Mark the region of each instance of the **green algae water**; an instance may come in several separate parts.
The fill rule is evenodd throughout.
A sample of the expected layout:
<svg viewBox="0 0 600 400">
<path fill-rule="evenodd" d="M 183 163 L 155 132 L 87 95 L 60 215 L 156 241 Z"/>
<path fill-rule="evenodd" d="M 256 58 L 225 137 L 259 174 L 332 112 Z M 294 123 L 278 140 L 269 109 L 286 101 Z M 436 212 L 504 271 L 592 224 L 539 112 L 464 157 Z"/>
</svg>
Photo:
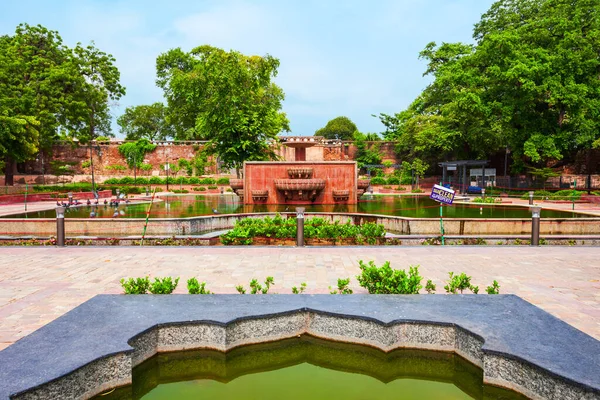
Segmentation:
<svg viewBox="0 0 600 400">
<path fill-rule="evenodd" d="M 294 212 L 295 205 L 250 205 L 240 204 L 238 196 L 231 194 L 223 195 L 206 195 L 158 196 L 151 210 L 150 218 L 184 218 L 214 214 L 213 209 L 222 214 L 269 212 Z M 309 212 L 361 213 L 421 218 L 439 218 L 439 204 L 425 196 L 367 196 L 362 197 L 360 202 L 354 205 L 336 204 L 301 205 Z M 450 206 L 445 206 L 443 210 L 445 218 L 532 218 L 529 208 L 506 205 L 454 204 Z M 96 207 L 86 206 L 71 207 L 65 214 L 65 218 L 89 218 L 91 211 L 95 212 L 98 218 L 111 218 L 117 213 L 119 218 L 145 218 L 149 204 L 122 204 L 117 207 L 102 204 Z M 565 218 L 590 217 L 590 215 L 565 211 L 544 210 L 542 212 L 542 218 Z M 55 210 L 39 211 L 3 217 L 5 218 L 56 218 Z"/>
<path fill-rule="evenodd" d="M 274 399 L 305 400 L 362 400 L 366 399 L 439 400 L 483 399 L 488 400 L 522 400 L 526 398 L 513 392 L 482 384 L 482 371 L 458 356 L 448 353 L 411 350 L 398 350 L 387 353 L 368 347 L 326 341 L 306 336 L 268 344 L 245 346 L 226 353 L 215 351 L 194 351 L 158 354 L 134 369 L 132 385 L 95 398 L 109 400 L 223 399 L 268 400 Z"/>
</svg>

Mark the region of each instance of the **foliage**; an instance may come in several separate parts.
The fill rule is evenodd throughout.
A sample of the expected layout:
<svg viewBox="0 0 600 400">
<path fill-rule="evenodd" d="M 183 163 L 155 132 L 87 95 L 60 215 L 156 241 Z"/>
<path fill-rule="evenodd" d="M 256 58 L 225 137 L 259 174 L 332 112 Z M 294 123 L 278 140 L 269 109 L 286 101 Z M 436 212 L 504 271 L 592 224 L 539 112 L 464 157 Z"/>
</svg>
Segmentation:
<svg viewBox="0 0 600 400">
<path fill-rule="evenodd" d="M 134 184 L 134 178 L 129 176 L 125 176 L 127 177 L 120 178 L 118 181 L 119 184 L 130 185 L 130 184 Z"/>
<path fill-rule="evenodd" d="M 424 193 L 424 190 L 423 190 L 419 188 L 416 188 L 411 190 L 411 193 L 416 194 Z"/>
<path fill-rule="evenodd" d="M 436 285 L 431 281 L 433 280 L 427 280 L 425 287 L 425 291 L 426 290 L 428 294 L 433 294 L 436 290 Z"/>
<path fill-rule="evenodd" d="M 214 185 L 216 182 L 216 180 L 212 178 L 203 178 L 199 180 L 199 184 L 206 185 Z"/>
<path fill-rule="evenodd" d="M 474 203 L 478 203 L 489 204 L 500 203 L 502 200 L 500 198 L 488 197 L 483 198 L 481 197 L 476 197 L 471 200 Z"/>
<path fill-rule="evenodd" d="M 410 266 L 408 274 L 405 270 L 393 270 L 390 266 L 390 262 L 386 261 L 381 267 L 377 267 L 372 260 L 367 265 L 360 259 L 359 264 L 362 274 L 357 276 L 360 286 L 366 288 L 370 294 L 417 294 L 422 287 L 420 283 L 422 278 L 418 273 L 419 266 Z"/>
<path fill-rule="evenodd" d="M 75 172 L 73 167 L 78 163 L 75 162 L 54 160 L 50 162 L 50 169 L 52 173 L 57 176 L 74 175 Z"/>
<path fill-rule="evenodd" d="M 496 280 L 494 280 L 491 286 L 486 287 L 486 290 L 487 294 L 493 295 L 494 294 L 499 294 L 499 290 L 500 286 Z"/>
<path fill-rule="evenodd" d="M 124 114 L 117 119 L 117 122 L 125 136 L 125 140 L 138 140 L 143 138 L 153 141 L 164 140 L 175 137 L 174 126 L 167 121 L 167 109 L 161 102 L 157 102 L 150 105 L 139 105 L 126 108 Z"/>
<path fill-rule="evenodd" d="M 152 184 L 164 184 L 165 182 L 165 180 L 157 176 L 153 176 L 149 179 L 149 183 Z"/>
<path fill-rule="evenodd" d="M 534 194 L 534 199 L 541 200 L 562 200 L 575 201 L 580 200 L 581 196 L 587 192 L 566 189 L 555 192 L 551 192 L 543 190 L 535 191 Z M 529 193 L 527 192 L 520 197 L 524 200 L 529 200 Z"/>
<path fill-rule="evenodd" d="M 206 282 L 199 283 L 199 281 L 194 277 L 187 280 L 187 285 L 188 293 L 191 294 L 214 294 L 204 287 L 206 286 Z"/>
<path fill-rule="evenodd" d="M 386 179 L 383 177 L 375 176 L 377 177 L 372 178 L 370 183 L 372 184 L 370 185 L 385 185 L 386 183 Z"/>
<path fill-rule="evenodd" d="M 108 165 L 104 168 L 107 170 L 119 171 L 123 171 L 127 169 L 127 167 L 123 165 L 119 164 L 111 164 L 113 165 Z"/>
<path fill-rule="evenodd" d="M 508 146 L 514 161 L 513 168 L 521 171 L 526 163 L 544 167 L 547 160 L 562 159 L 579 150 L 591 148 L 599 137 L 600 81 L 596 78 L 600 64 L 600 9 L 596 0 L 501 0 L 494 3 L 474 29 L 475 45 L 456 43 L 430 44 L 419 54 L 428 64 L 425 73 L 433 78 L 432 82 L 406 111 L 391 116 L 382 114 L 380 117 L 387 129 L 385 138 L 399 140 L 400 151 L 429 160 L 452 156 L 462 160 L 484 157 Z"/>
<path fill-rule="evenodd" d="M 347 117 L 343 116 L 339 116 L 331 120 L 327 123 L 325 127 L 319 129 L 315 132 L 315 136 L 322 136 L 327 139 L 348 140 L 352 140 L 355 132 L 357 132 L 357 128 L 355 124 Z"/>
<path fill-rule="evenodd" d="M 333 288 L 329 285 L 330 294 L 352 294 L 353 290 L 348 287 L 350 282 L 350 278 L 348 278 L 344 279 L 338 278 L 337 283 L 337 287 Z"/>
<path fill-rule="evenodd" d="M 153 167 L 151 164 L 143 163 L 141 164 L 140 164 L 138 168 L 142 171 L 150 171 L 154 168 Z"/>
<path fill-rule="evenodd" d="M 261 218 L 246 218 L 236 221 L 234 228 L 220 237 L 222 243 L 226 245 L 251 245 L 254 237 L 281 238 L 294 238 L 296 234 L 296 222 L 294 218 L 284 218 L 278 214 L 273 218 L 269 217 Z M 385 231 L 382 225 L 371 223 L 365 223 L 361 225 L 353 225 L 350 220 L 345 223 L 340 223 L 339 221 L 331 222 L 327 219 L 315 217 L 305 219 L 304 234 L 305 238 L 314 238 L 340 240 L 351 238 L 360 243 L 366 242 L 370 244 L 375 244 L 377 239 L 385 236 Z"/>
<path fill-rule="evenodd" d="M 271 286 L 275 285 L 273 276 L 268 276 L 265 280 L 263 285 L 260 284 L 257 279 L 253 278 L 249 283 L 250 289 L 250 294 L 267 294 Z M 241 294 L 246 294 L 246 289 L 241 285 L 237 285 L 236 290 Z"/>
<path fill-rule="evenodd" d="M 193 187 L 193 191 L 205 191 L 207 190 L 206 187 Z"/>
<path fill-rule="evenodd" d="M 128 142 L 121 144 L 118 148 L 119 153 L 121 154 L 126 161 L 129 168 L 139 168 L 143 164 L 145 155 L 154 151 L 157 146 L 151 143 L 148 139 L 143 138 L 133 142 Z"/>
<path fill-rule="evenodd" d="M 238 175 L 244 161 L 255 161 L 275 159 L 276 153 L 270 144 L 282 130 L 289 131 L 288 120 L 286 116 L 281 110 L 284 92 L 271 81 L 277 74 L 280 61 L 269 55 L 263 57 L 255 56 L 246 56 L 236 51 L 228 51 L 205 45 L 186 53 L 179 48 L 170 50 L 157 58 L 157 85 L 163 89 L 168 102 L 169 118 L 175 125 L 177 139 L 203 139 L 208 140 L 205 150 L 210 154 L 217 154 L 226 168 L 236 168 Z"/>
<path fill-rule="evenodd" d="M 230 181 L 229 178 L 225 177 L 220 177 L 222 178 L 218 178 L 216 182 L 219 185 L 229 185 Z"/>
<path fill-rule="evenodd" d="M 170 191 L 177 194 L 185 194 L 189 193 L 189 190 L 185 189 L 174 189 Z"/>
<path fill-rule="evenodd" d="M 301 294 L 305 291 L 307 286 L 306 282 L 302 282 L 299 288 L 295 286 L 292 287 L 292 293 L 295 294 Z"/>
<path fill-rule="evenodd" d="M 174 280 L 170 277 L 159 278 L 157 277 L 150 285 L 149 289 L 148 289 L 150 293 L 155 294 L 171 294 L 176 288 L 178 284 L 180 278 L 178 277 Z"/>
<path fill-rule="evenodd" d="M 81 162 L 81 168 L 89 168 L 91 164 L 91 161 L 89 160 L 85 160 Z"/>
<path fill-rule="evenodd" d="M 400 179 L 398 177 L 392 176 L 388 178 L 387 177 L 386 183 L 389 185 L 399 185 L 400 183 Z"/>
<path fill-rule="evenodd" d="M 361 132 L 356 131 L 353 136 L 354 142 L 357 148 L 355 159 L 359 168 L 364 168 L 365 165 L 376 165 L 381 164 L 383 155 L 380 152 L 380 147 L 378 143 L 367 143 L 366 137 Z"/>
<path fill-rule="evenodd" d="M 456 294 L 459 289 L 461 294 L 462 294 L 464 290 L 468 289 L 472 291 L 473 293 L 478 294 L 478 287 L 471 284 L 472 277 L 465 274 L 464 272 L 459 275 L 454 275 L 454 272 L 449 272 L 449 276 L 450 280 L 444 287 L 447 293 Z"/>
<path fill-rule="evenodd" d="M 218 189 L 218 186 L 214 185 L 209 185 L 208 188 L 209 190 L 213 190 Z"/>
<path fill-rule="evenodd" d="M 120 280 L 121 285 L 123 288 L 125 294 L 146 294 L 150 288 L 150 284 L 149 277 L 143 278 L 130 278 L 126 281 L 124 278 Z"/>
</svg>

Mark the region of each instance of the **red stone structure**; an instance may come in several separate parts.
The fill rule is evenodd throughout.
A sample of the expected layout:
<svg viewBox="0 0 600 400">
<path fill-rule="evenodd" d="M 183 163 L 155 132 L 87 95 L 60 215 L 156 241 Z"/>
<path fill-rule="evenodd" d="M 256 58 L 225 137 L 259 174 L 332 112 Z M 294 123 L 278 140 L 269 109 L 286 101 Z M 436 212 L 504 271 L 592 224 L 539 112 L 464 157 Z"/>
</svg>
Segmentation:
<svg viewBox="0 0 600 400">
<path fill-rule="evenodd" d="M 322 162 L 303 161 L 287 162 L 244 162 L 244 180 L 230 180 L 233 190 L 243 199 L 245 204 L 355 204 L 364 191 L 358 188 L 357 164 L 353 161 L 338 161 Z"/>
</svg>

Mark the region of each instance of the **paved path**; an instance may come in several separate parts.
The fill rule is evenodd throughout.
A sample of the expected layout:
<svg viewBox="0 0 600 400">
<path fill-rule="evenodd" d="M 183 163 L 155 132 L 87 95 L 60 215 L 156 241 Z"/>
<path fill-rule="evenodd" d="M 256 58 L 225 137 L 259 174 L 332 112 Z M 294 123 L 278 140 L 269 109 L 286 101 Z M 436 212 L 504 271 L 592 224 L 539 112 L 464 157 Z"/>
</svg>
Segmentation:
<svg viewBox="0 0 600 400">
<path fill-rule="evenodd" d="M 309 293 L 328 293 L 328 286 L 335 285 L 337 278 L 353 277 L 351 287 L 357 292 L 365 292 L 357 284 L 358 260 L 374 260 L 379 265 L 389 259 L 393 268 L 405 268 L 412 264 L 421 264 L 421 275 L 437 284 L 438 293 L 443 293 L 448 271 L 463 272 L 473 276 L 473 283 L 479 286 L 482 294 L 494 278 L 499 281 L 502 293 L 516 294 L 600 340 L 600 249 L 591 247 L 457 247 L 391 247 L 313 247 L 309 248 L 259 247 L 165 247 L 161 248 L 105 247 L 32 248 L 0 247 L 0 349 L 44 325 L 97 294 L 121 292 L 119 281 L 122 277 L 181 275 L 181 282 L 175 293 L 186 293 L 185 280 L 193 276 L 206 281 L 210 290 L 219 293 L 235 293 L 236 284 L 247 285 L 252 277 L 263 279 L 271 274 L 275 280 L 274 292 L 290 294 L 292 286 L 307 282 Z"/>
</svg>

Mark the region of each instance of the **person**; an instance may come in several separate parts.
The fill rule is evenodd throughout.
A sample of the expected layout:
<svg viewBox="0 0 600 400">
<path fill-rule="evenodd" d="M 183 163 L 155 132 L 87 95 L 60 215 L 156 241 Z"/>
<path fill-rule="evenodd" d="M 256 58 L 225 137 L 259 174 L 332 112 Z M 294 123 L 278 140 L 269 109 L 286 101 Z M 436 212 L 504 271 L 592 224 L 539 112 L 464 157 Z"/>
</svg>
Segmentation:
<svg viewBox="0 0 600 400">
<path fill-rule="evenodd" d="M 86 203 L 89 207 L 91 204 L 91 203 L 90 199 L 87 199 Z"/>
<path fill-rule="evenodd" d="M 106 199 L 104 199 L 104 205 L 108 205 L 106 204 L 108 203 Z"/>
</svg>

